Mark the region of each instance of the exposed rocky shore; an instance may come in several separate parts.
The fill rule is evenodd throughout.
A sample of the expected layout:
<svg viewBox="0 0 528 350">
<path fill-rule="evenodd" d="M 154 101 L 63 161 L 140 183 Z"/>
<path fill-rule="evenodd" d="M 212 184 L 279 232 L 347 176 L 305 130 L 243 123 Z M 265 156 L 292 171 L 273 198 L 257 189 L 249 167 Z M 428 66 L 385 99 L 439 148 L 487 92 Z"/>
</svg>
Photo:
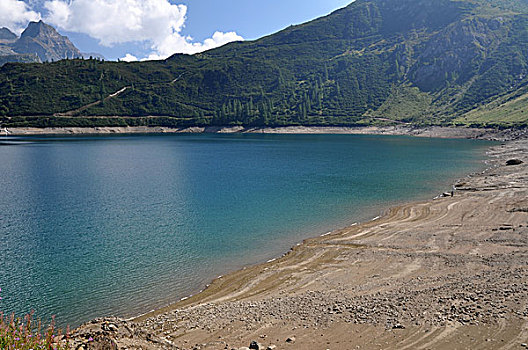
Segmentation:
<svg viewBox="0 0 528 350">
<path fill-rule="evenodd" d="M 465 138 L 496 140 L 509 140 L 516 139 L 528 135 L 528 130 L 504 130 L 473 128 L 461 128 L 433 126 L 429 127 L 415 127 L 407 125 L 399 125 L 395 126 L 343 127 L 311 127 L 303 126 L 251 128 L 239 126 L 229 127 L 196 127 L 180 128 L 158 127 L 92 127 L 30 128 L 9 128 L 0 130 L 5 135 L 21 136 L 26 135 L 63 135 L 94 134 L 126 134 L 157 133 L 254 133 L 297 134 L 363 134 L 386 135 L 408 135 L 420 137 Z"/>
<path fill-rule="evenodd" d="M 112 318 L 95 320 L 78 328 L 72 335 L 74 348 L 91 349 L 404 349 L 524 349 L 528 340 L 528 139 L 522 138 L 493 148 L 489 151 L 489 169 L 482 173 L 474 174 L 457 182 L 454 196 L 441 196 L 434 200 L 404 205 L 389 210 L 383 217 L 358 225 L 348 227 L 325 236 L 307 240 L 278 260 L 247 268 L 215 280 L 204 292 L 168 307 L 131 320 Z"/>
</svg>

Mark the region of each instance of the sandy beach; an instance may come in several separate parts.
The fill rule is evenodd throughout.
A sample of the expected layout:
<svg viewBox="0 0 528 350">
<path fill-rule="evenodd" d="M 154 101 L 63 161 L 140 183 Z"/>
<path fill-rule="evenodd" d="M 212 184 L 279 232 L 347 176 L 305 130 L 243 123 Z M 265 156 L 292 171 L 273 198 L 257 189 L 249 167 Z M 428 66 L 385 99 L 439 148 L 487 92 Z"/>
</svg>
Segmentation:
<svg viewBox="0 0 528 350">
<path fill-rule="evenodd" d="M 528 138 L 523 138 L 490 148 L 488 155 L 488 170 L 457 181 L 454 195 L 392 208 L 381 217 L 305 241 L 280 258 L 263 264 L 246 268 L 217 279 L 201 293 L 162 309 L 128 320 L 113 317 L 95 320 L 79 327 L 72 335 L 74 348 L 89 349 L 293 349 L 522 349 L 527 347 L 528 335 Z M 522 160 L 521 164 L 505 165 L 512 159 Z"/>
</svg>

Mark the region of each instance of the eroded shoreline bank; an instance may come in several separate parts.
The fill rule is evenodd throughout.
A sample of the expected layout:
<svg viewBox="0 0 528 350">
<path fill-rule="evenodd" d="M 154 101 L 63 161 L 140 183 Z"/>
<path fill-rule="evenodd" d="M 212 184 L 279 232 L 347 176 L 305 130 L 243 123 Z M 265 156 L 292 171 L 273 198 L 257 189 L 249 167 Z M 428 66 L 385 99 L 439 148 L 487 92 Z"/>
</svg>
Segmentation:
<svg viewBox="0 0 528 350">
<path fill-rule="evenodd" d="M 418 127 L 399 125 L 397 126 L 342 127 L 309 127 L 303 126 L 248 128 L 239 126 L 221 127 L 194 127 L 180 128 L 158 127 L 89 127 L 85 128 L 75 127 L 47 128 L 8 128 L 7 135 L 15 136 L 34 135 L 94 135 L 129 134 L 157 134 L 200 133 L 252 133 L 275 134 L 358 134 L 381 135 L 403 135 L 421 137 L 452 138 L 466 138 L 496 140 L 511 140 L 527 135 L 528 129 L 514 130 L 502 130 L 475 128 L 461 128 L 433 126 L 429 127 Z"/>
<path fill-rule="evenodd" d="M 528 339 L 528 284 L 528 243 L 527 140 L 523 139 L 492 148 L 490 152 L 490 168 L 481 174 L 476 174 L 458 183 L 456 196 L 398 206 L 376 220 L 336 231 L 328 235 L 307 240 L 280 259 L 238 271 L 216 280 L 203 292 L 172 306 L 132 320 L 107 319 L 81 326 L 74 335 L 81 344 L 88 334 L 99 342 L 127 348 L 208 349 L 236 348 L 248 345 L 250 340 L 289 349 L 324 348 L 398 349 L 413 348 L 450 349 L 454 346 L 495 349 L 517 348 Z M 506 166 L 505 162 L 514 157 L 525 161 L 522 165 Z M 288 338 L 296 337 L 294 342 L 284 342 Z"/>
</svg>

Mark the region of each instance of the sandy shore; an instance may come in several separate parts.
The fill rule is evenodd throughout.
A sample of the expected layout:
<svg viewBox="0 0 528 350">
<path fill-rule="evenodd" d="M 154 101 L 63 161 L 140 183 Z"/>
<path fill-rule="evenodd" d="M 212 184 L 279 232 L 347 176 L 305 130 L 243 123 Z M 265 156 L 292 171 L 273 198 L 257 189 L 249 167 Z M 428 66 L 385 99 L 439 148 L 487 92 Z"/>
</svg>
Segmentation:
<svg viewBox="0 0 528 350">
<path fill-rule="evenodd" d="M 297 126 L 268 128 L 222 127 L 199 127 L 179 128 L 157 127 L 99 127 L 81 128 L 75 127 L 53 128 L 8 128 L 8 135 L 16 136 L 31 135 L 61 135 L 124 134 L 159 133 L 254 133 L 277 134 L 360 134 L 383 135 L 410 135 L 420 137 L 463 138 L 473 138 L 495 140 L 507 140 L 514 139 L 527 134 L 526 130 L 520 131 L 471 128 L 463 128 L 441 127 L 436 126 L 419 128 L 410 126 L 399 125 L 383 127 L 374 126 L 366 127 L 313 127 Z"/>
<path fill-rule="evenodd" d="M 528 141 L 524 138 L 494 147 L 489 152 L 489 169 L 457 182 L 455 196 L 404 205 L 391 209 L 381 218 L 339 230 L 327 235 L 305 241 L 280 259 L 244 269 L 217 279 L 202 293 L 168 307 L 131 320 L 115 318 L 99 319 L 78 328 L 73 335 L 75 346 L 97 349 L 236 349 L 249 346 L 252 341 L 260 343 L 262 349 L 340 349 L 524 349 L 528 339 Z M 522 164 L 506 166 L 506 162 L 513 158 L 524 160 Z"/>
</svg>

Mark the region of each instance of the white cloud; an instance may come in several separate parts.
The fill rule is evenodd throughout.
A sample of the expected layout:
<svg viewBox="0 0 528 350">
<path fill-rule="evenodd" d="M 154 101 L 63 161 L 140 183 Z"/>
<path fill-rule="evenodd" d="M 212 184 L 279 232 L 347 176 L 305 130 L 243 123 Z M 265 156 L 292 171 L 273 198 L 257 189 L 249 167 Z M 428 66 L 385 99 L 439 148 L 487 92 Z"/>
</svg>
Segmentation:
<svg viewBox="0 0 528 350">
<path fill-rule="evenodd" d="M 127 53 L 124 57 L 119 60 L 127 62 L 133 62 L 138 61 L 138 58 L 136 56 L 132 55 L 129 53 Z"/>
<path fill-rule="evenodd" d="M 173 33 L 159 42 L 155 42 L 152 48 L 156 50 L 156 53 L 151 54 L 148 59 L 161 59 L 169 56 L 177 52 L 182 53 L 193 54 L 221 46 L 229 42 L 243 40 L 243 38 L 234 32 L 223 33 L 216 31 L 212 37 L 207 39 L 202 43 L 193 43 L 191 37 L 183 37 L 178 33 Z"/>
<path fill-rule="evenodd" d="M 165 58 L 175 53 L 195 53 L 219 46 L 231 41 L 244 39 L 233 32 L 227 33 L 216 32 L 212 38 L 207 39 L 202 43 L 194 43 L 190 37 L 181 36 L 181 32 L 186 19 L 187 7 L 183 5 L 172 4 L 167 0 L 49 0 L 44 3 L 48 13 L 45 19 L 49 23 L 67 31 L 83 33 L 99 40 L 100 44 L 106 46 L 130 42 L 147 42 L 154 52 L 148 57 L 152 59 L 160 59 Z"/>
<path fill-rule="evenodd" d="M 45 1 L 44 7 L 49 11 L 46 21 L 68 31 L 85 33 L 98 40 L 102 45 L 109 46 L 120 43 L 150 40 L 169 34 L 175 31 L 180 31 L 184 23 L 187 8 L 183 5 L 174 5 L 166 0 L 74 0 L 70 1 L 58 0 Z"/>
<path fill-rule="evenodd" d="M 29 21 L 37 21 L 41 19 L 40 14 L 30 10 L 26 3 L 22 1 L 14 0 L 0 0 L 0 27 L 7 27 L 19 35 L 26 27 Z"/>
</svg>

